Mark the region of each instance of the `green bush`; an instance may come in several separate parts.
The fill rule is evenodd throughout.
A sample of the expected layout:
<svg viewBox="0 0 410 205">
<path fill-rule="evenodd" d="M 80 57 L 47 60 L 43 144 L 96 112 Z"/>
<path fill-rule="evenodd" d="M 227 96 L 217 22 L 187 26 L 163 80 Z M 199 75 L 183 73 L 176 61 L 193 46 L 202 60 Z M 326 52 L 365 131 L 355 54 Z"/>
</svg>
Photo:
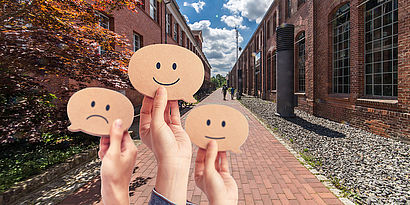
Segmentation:
<svg viewBox="0 0 410 205">
<path fill-rule="evenodd" d="M 27 141 L 20 141 L 12 143 L 0 144 L 0 194 L 12 186 L 17 182 L 22 181 L 32 176 L 39 174 L 46 169 L 54 165 L 65 161 L 70 157 L 84 150 L 97 146 L 99 138 L 78 133 L 71 136 L 55 136 L 48 134 L 43 134 L 41 142 L 31 143 Z"/>
</svg>

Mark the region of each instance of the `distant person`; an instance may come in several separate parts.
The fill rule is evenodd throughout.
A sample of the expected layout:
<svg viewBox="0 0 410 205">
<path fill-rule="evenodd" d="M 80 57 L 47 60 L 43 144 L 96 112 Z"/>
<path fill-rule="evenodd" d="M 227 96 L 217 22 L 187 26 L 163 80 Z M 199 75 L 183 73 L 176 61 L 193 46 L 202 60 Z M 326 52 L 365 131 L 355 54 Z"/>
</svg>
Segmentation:
<svg viewBox="0 0 410 205">
<path fill-rule="evenodd" d="M 231 89 L 231 100 L 235 99 L 234 98 L 235 89 L 233 86 Z"/>
<path fill-rule="evenodd" d="M 228 88 L 225 83 L 222 88 L 223 96 L 224 96 L 223 100 L 226 100 L 226 96 Z"/>
</svg>

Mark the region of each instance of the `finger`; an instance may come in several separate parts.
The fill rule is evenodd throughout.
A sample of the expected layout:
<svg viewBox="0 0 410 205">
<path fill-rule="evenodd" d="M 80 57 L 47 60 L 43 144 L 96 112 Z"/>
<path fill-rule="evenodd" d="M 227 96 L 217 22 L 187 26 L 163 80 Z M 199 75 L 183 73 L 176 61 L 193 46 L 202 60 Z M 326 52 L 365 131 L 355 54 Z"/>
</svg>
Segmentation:
<svg viewBox="0 0 410 205">
<path fill-rule="evenodd" d="M 170 101 L 171 117 L 172 124 L 177 125 L 181 125 L 180 114 L 179 108 L 178 101 Z"/>
<path fill-rule="evenodd" d="M 168 102 L 166 106 L 164 114 L 164 118 L 166 123 L 169 124 L 171 123 L 170 108 L 170 102 Z"/>
<path fill-rule="evenodd" d="M 220 155 L 221 159 L 220 157 L 221 163 L 221 170 L 219 171 L 224 172 L 229 172 L 229 166 L 227 158 L 226 151 L 222 152 L 220 152 Z"/>
<path fill-rule="evenodd" d="M 110 143 L 109 137 L 101 137 L 100 139 L 99 150 L 98 154 L 100 159 L 102 160 L 109 147 Z"/>
<path fill-rule="evenodd" d="M 218 146 L 215 140 L 213 140 L 209 142 L 207 146 L 205 162 L 205 167 L 206 171 L 210 171 L 215 170 L 215 161 L 217 157 L 217 154 Z"/>
<path fill-rule="evenodd" d="M 116 119 L 118 120 L 115 120 L 111 127 L 110 132 L 110 144 L 108 150 L 109 153 L 115 156 L 119 155 L 121 151 L 121 146 L 124 133 L 124 131 L 122 127 L 122 123 L 123 124 L 121 119 Z"/>
<path fill-rule="evenodd" d="M 146 96 L 145 96 L 142 103 L 142 106 L 140 110 L 140 128 L 143 126 L 141 125 L 150 124 L 151 120 L 151 115 L 153 103 L 153 99 Z"/>
<path fill-rule="evenodd" d="M 197 154 L 195 162 L 195 176 L 199 176 L 203 175 L 204 167 L 205 166 L 204 161 L 205 163 L 206 150 L 199 148 Z"/>
<path fill-rule="evenodd" d="M 151 122 L 153 126 L 158 127 L 162 126 L 165 121 L 164 120 L 164 113 L 166 108 L 167 102 L 167 92 L 165 88 L 161 87 L 157 89 L 155 97 L 153 103 L 152 118 L 152 122 Z"/>
<path fill-rule="evenodd" d="M 134 142 L 128 132 L 129 131 L 125 131 L 122 143 L 122 146 L 124 150 L 122 150 L 122 152 L 131 153 L 131 154 L 127 156 L 134 156 L 136 154 L 137 150 L 136 146 Z"/>
<path fill-rule="evenodd" d="M 215 162 L 215 168 L 219 173 L 220 169 L 220 156 L 219 152 L 218 152 Z"/>
</svg>

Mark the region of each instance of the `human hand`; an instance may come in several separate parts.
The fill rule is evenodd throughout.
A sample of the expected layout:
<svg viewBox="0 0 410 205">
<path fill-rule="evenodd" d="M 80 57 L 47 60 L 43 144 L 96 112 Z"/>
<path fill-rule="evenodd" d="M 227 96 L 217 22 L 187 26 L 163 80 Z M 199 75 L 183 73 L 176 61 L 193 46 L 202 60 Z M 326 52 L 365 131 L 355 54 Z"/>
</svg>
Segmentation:
<svg viewBox="0 0 410 205">
<path fill-rule="evenodd" d="M 140 136 L 144 144 L 152 150 L 156 158 L 158 165 L 158 169 L 155 188 L 157 192 L 164 196 L 171 201 L 178 204 L 186 204 L 186 196 L 190 163 L 192 154 L 192 146 L 189 137 L 181 125 L 180 115 L 178 101 L 167 101 L 167 90 L 161 86 L 156 92 L 155 98 L 144 97 L 140 113 Z"/>
<path fill-rule="evenodd" d="M 218 152 L 218 146 L 215 140 L 213 140 L 208 143 L 206 150 L 201 148 L 198 149 L 197 156 L 195 163 L 195 180 L 196 184 L 207 196 L 210 204 L 237 204 L 238 200 L 238 188 L 234 178 L 230 175 L 229 170 L 228 161 L 226 156 L 226 152 Z"/>
<path fill-rule="evenodd" d="M 137 149 L 127 130 L 123 129 L 121 120 L 116 120 L 113 124 L 110 130 L 110 137 L 101 137 L 100 144 L 99 156 L 102 161 L 101 170 L 101 188 L 102 200 L 104 204 L 129 204 L 129 185 L 137 154 Z"/>
</svg>

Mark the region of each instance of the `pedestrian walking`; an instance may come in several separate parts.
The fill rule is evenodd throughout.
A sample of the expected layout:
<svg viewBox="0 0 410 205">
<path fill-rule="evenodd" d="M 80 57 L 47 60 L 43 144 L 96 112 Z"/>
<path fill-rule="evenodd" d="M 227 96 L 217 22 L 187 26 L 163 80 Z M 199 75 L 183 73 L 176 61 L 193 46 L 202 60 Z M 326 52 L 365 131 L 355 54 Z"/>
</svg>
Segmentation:
<svg viewBox="0 0 410 205">
<path fill-rule="evenodd" d="M 226 100 L 226 96 L 228 88 L 225 83 L 222 88 L 223 96 L 224 97 L 223 100 Z"/>
<path fill-rule="evenodd" d="M 231 89 L 231 100 L 235 99 L 234 98 L 235 89 L 233 86 Z"/>
</svg>

